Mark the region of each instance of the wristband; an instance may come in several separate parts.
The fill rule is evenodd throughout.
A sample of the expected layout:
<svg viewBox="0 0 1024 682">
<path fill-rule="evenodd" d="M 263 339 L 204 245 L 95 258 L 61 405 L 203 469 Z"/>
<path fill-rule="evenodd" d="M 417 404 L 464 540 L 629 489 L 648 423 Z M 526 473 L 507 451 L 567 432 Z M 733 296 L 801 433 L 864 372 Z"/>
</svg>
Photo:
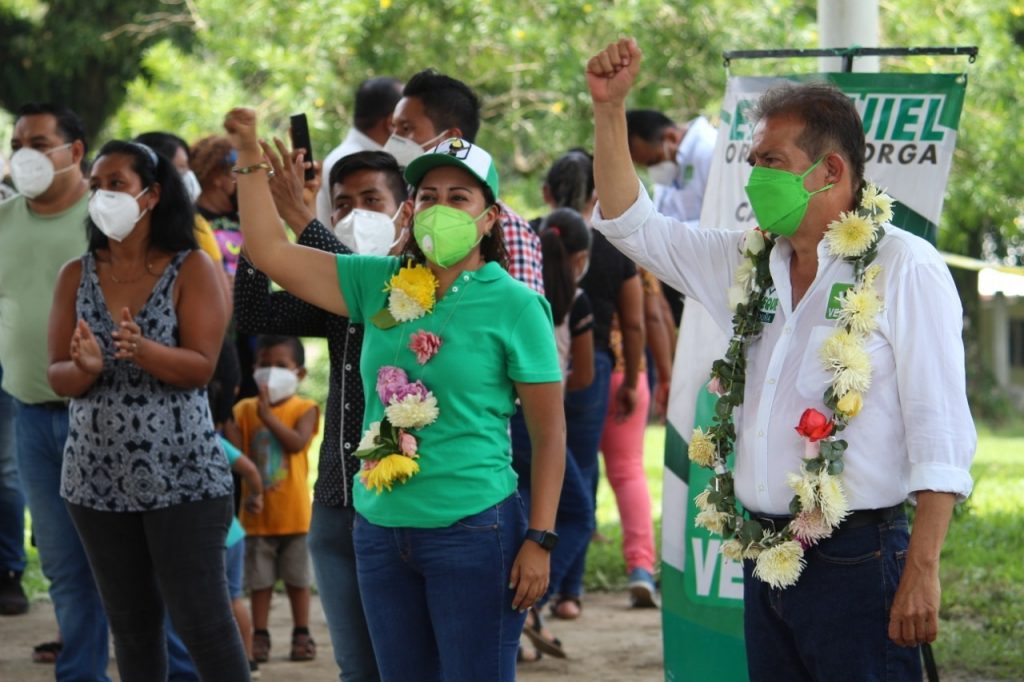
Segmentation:
<svg viewBox="0 0 1024 682">
<path fill-rule="evenodd" d="M 273 177 L 274 173 L 270 164 L 265 162 L 258 163 L 242 167 L 236 166 L 231 169 L 231 173 L 243 175 L 249 174 L 259 170 L 264 170 L 268 171 L 268 177 Z"/>
</svg>

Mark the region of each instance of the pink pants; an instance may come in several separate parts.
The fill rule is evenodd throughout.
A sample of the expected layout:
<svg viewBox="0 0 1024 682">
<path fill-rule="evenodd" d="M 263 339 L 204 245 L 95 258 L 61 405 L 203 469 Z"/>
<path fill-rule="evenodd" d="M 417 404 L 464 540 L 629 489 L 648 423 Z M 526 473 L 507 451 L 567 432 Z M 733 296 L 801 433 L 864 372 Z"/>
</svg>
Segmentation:
<svg viewBox="0 0 1024 682">
<path fill-rule="evenodd" d="M 609 411 L 604 427 L 600 448 L 604 456 L 607 477 L 616 497 L 623 533 L 623 552 L 628 572 L 638 567 L 654 573 L 655 548 L 650 496 L 643 465 L 644 453 L 644 436 L 650 400 L 650 391 L 644 374 L 640 375 L 637 387 L 637 407 L 629 417 L 621 421 L 614 417 L 614 401 L 616 393 L 624 379 L 624 372 L 616 371 L 611 374 Z"/>
</svg>

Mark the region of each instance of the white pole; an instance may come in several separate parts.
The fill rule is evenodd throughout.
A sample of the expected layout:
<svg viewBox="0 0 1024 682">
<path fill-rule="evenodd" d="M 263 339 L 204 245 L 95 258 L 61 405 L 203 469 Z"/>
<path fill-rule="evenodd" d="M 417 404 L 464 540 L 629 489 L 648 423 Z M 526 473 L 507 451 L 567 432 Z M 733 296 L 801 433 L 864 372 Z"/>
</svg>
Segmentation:
<svg viewBox="0 0 1024 682">
<path fill-rule="evenodd" d="M 824 48 L 845 48 L 854 46 L 867 47 L 879 47 L 879 0 L 818 0 L 819 47 Z M 879 72 L 879 59 L 875 57 L 857 57 L 853 63 L 853 70 L 857 72 Z M 837 72 L 843 69 L 842 58 L 819 58 L 819 68 L 821 72 Z"/>
</svg>

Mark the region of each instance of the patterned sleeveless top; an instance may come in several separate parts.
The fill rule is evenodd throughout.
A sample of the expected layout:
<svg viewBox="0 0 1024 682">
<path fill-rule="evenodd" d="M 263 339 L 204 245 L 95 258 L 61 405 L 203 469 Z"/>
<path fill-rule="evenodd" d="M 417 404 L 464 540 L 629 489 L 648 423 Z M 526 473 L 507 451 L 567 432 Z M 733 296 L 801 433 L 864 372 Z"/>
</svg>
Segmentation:
<svg viewBox="0 0 1024 682">
<path fill-rule="evenodd" d="M 82 256 L 82 277 L 77 293 L 76 314 L 91 327 L 104 356 L 104 369 L 90 390 L 69 404 L 69 433 L 64 454 L 60 495 L 72 503 L 98 510 L 126 512 L 149 510 L 231 494 L 233 488 L 227 461 L 216 436 L 204 388 L 184 389 L 162 382 L 129 360 L 114 359 L 115 347 L 111 334 L 118 326 L 110 314 L 99 283 L 93 253 Z M 178 345 L 178 322 L 173 300 L 174 283 L 189 251 L 181 251 L 173 258 L 135 319 L 147 339 L 172 347 Z"/>
</svg>

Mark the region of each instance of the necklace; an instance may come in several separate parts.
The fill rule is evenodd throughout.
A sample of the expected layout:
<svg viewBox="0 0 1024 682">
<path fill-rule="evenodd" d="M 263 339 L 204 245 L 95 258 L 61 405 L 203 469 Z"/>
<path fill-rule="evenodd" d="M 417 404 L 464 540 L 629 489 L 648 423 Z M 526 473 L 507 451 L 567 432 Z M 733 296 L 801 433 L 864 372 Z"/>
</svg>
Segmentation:
<svg viewBox="0 0 1024 682">
<path fill-rule="evenodd" d="M 798 474 L 789 474 L 787 482 L 795 494 L 789 505 L 792 519 L 781 528 L 769 528 L 756 519 L 746 518 L 737 508 L 733 477 L 727 461 L 737 436 L 732 411 L 743 402 L 746 377 L 746 350 L 760 335 L 765 322 L 760 313 L 773 283 L 768 260 L 775 242 L 757 228 L 744 235 L 740 246 L 745 261 L 737 268 L 728 298 L 734 311 L 732 335 L 725 356 L 713 363 L 708 390 L 718 396 L 713 425 L 706 431 L 697 427 L 690 440 L 689 457 L 695 463 L 715 471 L 709 486 L 693 500 L 700 511 L 694 523 L 727 539 L 721 552 L 732 560 L 755 559 L 754 576 L 778 589 L 796 584 L 805 564 L 804 550 L 829 537 L 850 512 L 841 479 L 848 442 L 837 436 L 862 409 L 864 396 L 870 386 L 872 366 L 866 347 L 867 338 L 875 329 L 884 304 L 873 286 L 881 267 L 872 264 L 884 233 L 882 225 L 892 219 L 892 199 L 873 184 L 866 185 L 858 209 L 843 213 L 829 225 L 823 238 L 831 255 L 852 264 L 855 284 L 841 295 L 836 332 L 824 341 L 819 354 L 825 368 L 833 374 L 823 404 L 834 413 L 830 417 L 811 407 L 804 411 L 795 430 L 805 439 L 805 455 Z"/>
<path fill-rule="evenodd" d="M 148 274 L 154 277 L 158 275 L 152 270 L 152 263 L 147 260 L 145 263 L 145 270 L 134 277 L 125 279 L 119 279 L 114 273 L 114 266 L 112 260 L 108 262 L 109 266 L 109 275 L 112 281 L 118 284 L 130 284 L 139 281 Z"/>
</svg>

